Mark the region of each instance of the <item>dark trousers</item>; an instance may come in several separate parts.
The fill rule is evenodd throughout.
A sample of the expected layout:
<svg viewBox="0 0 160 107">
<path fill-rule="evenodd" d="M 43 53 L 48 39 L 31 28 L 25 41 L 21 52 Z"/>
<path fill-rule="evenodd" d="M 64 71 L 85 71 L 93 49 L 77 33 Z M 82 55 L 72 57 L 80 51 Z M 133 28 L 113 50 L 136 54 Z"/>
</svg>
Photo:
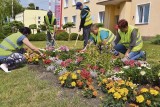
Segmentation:
<svg viewBox="0 0 160 107">
<path fill-rule="evenodd" d="M 47 41 L 47 45 L 46 43 L 47 47 L 52 46 L 54 46 L 54 39 L 53 41 L 51 33 L 47 31 L 47 39 L 46 37 Z M 53 33 L 53 35 L 54 35 L 54 34 Z"/>
<path fill-rule="evenodd" d="M 83 38 L 84 42 L 84 46 L 85 48 L 88 43 L 89 38 L 91 29 L 91 25 L 84 27 L 83 30 Z"/>
</svg>

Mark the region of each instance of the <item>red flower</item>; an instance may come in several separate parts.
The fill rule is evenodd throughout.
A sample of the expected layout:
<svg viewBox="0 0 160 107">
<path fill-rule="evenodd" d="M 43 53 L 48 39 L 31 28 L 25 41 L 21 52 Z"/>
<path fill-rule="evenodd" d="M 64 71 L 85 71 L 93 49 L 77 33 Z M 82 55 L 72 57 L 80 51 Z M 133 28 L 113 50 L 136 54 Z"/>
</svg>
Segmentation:
<svg viewBox="0 0 160 107">
<path fill-rule="evenodd" d="M 82 78 L 86 79 L 90 78 L 90 72 L 86 71 L 88 70 L 83 69 L 80 74 Z"/>
<path fill-rule="evenodd" d="M 100 67 L 96 66 L 93 66 L 92 69 L 94 70 L 96 70 Z"/>
<path fill-rule="evenodd" d="M 100 71 L 101 73 L 105 73 L 105 69 L 103 68 L 101 68 Z"/>
<path fill-rule="evenodd" d="M 46 64 L 50 64 L 52 61 L 49 59 L 45 59 L 47 60 L 44 60 L 45 65 Z"/>
</svg>

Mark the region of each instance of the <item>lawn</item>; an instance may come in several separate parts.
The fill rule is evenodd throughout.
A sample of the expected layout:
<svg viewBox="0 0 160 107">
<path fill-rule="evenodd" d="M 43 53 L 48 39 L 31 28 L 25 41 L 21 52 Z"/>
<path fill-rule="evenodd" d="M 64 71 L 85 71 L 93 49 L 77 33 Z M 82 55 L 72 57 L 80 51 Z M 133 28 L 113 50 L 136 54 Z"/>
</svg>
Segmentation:
<svg viewBox="0 0 160 107">
<path fill-rule="evenodd" d="M 79 96 L 73 95 L 73 97 L 69 98 L 66 97 L 64 98 L 59 97 L 60 87 L 54 87 L 46 80 L 44 80 L 40 79 L 40 75 L 37 74 L 39 74 L 36 70 L 32 70 L 27 66 L 23 67 L 23 68 L 15 70 L 12 72 L 8 74 L 1 71 L 0 72 L 0 107 L 90 107 L 90 105 L 85 103 Z M 147 52 L 147 59 L 149 63 L 154 64 L 158 64 L 160 60 L 160 53 L 159 46 L 157 45 L 153 45 L 148 42 L 145 42 L 144 46 L 144 50 L 148 51 Z M 74 46 L 75 41 L 69 41 L 71 42 L 65 41 L 57 41 L 58 45 L 63 45 L 71 47 L 72 49 L 74 48 L 82 48 L 82 42 L 78 41 L 77 46 L 75 47 Z M 45 47 L 45 42 L 33 42 L 33 44 L 39 47 Z M 97 107 L 97 105 L 94 106 Z"/>
</svg>

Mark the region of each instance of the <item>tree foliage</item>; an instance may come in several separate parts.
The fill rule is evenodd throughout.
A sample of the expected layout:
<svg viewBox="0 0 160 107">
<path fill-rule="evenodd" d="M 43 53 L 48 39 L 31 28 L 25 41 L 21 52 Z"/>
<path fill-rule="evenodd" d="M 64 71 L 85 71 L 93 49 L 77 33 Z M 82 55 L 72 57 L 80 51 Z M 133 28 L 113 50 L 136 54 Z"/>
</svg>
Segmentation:
<svg viewBox="0 0 160 107">
<path fill-rule="evenodd" d="M 35 10 L 35 4 L 34 3 L 30 3 L 27 8 L 27 9 L 34 10 Z"/>
</svg>

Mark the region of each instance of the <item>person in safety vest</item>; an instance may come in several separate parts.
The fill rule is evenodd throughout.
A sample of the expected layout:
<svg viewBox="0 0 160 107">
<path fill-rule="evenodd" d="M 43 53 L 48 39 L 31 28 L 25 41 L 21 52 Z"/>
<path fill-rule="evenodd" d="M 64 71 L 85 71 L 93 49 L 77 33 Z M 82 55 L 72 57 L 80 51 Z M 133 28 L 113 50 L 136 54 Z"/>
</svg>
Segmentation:
<svg viewBox="0 0 160 107">
<path fill-rule="evenodd" d="M 19 29 L 19 32 L 15 33 L 14 33 L 4 39 L 0 44 L 0 68 L 6 72 L 11 72 L 7 69 L 18 67 L 21 64 L 26 62 L 25 59 L 25 57 L 23 55 L 24 51 L 22 51 L 23 49 L 23 44 L 24 44 L 32 50 L 36 52 L 42 56 L 43 55 L 39 50 L 38 48 L 33 45 L 32 44 L 28 39 L 27 37 L 30 33 L 31 35 L 31 30 L 27 27 L 26 27 Z"/>
<path fill-rule="evenodd" d="M 47 30 L 47 40 L 46 47 L 53 47 L 54 45 L 55 39 L 56 25 L 56 19 L 52 13 L 52 11 L 48 11 L 47 15 L 45 17 L 44 15 L 44 20 Z"/>
<path fill-rule="evenodd" d="M 81 11 L 80 16 L 81 22 L 80 20 L 79 33 L 83 27 L 83 35 L 84 43 L 84 47 L 86 47 L 86 45 L 87 45 L 90 33 L 90 28 L 92 24 L 92 20 L 89 7 L 84 5 L 80 2 L 77 2 L 76 5 L 76 9 L 82 10 Z"/>
<path fill-rule="evenodd" d="M 82 51 L 85 51 L 88 45 L 90 45 L 91 45 L 93 42 L 96 46 L 97 44 L 101 52 L 101 46 L 103 45 L 108 49 L 109 46 L 110 48 L 112 53 L 116 55 L 119 53 L 112 48 L 112 46 L 113 48 L 115 44 L 114 43 L 115 38 L 116 40 L 116 36 L 108 29 L 100 27 L 96 24 L 94 24 L 91 26 L 91 30 L 89 42 L 88 44 Z"/>
<path fill-rule="evenodd" d="M 134 27 L 135 26 L 128 25 L 128 23 L 125 19 L 121 19 L 118 23 L 118 32 L 115 42 L 115 50 L 125 55 L 124 59 L 136 60 L 141 58 L 145 60 L 146 60 L 146 52 L 144 51 L 142 51 L 143 43 L 143 41 L 138 28 Z"/>
</svg>

